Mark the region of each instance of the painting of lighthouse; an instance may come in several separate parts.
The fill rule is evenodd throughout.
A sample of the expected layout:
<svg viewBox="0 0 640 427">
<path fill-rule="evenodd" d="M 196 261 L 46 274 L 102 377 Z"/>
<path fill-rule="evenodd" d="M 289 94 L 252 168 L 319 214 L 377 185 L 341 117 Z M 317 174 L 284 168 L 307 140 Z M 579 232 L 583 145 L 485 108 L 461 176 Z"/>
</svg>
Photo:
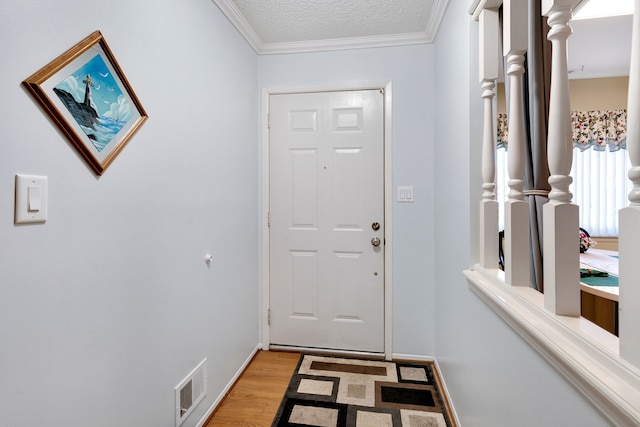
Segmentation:
<svg viewBox="0 0 640 427">
<path fill-rule="evenodd" d="M 112 140 L 132 116 L 131 107 L 100 55 L 96 55 L 87 63 L 56 85 L 53 90 L 63 103 L 95 147 L 98 152 L 102 151 Z"/>
<path fill-rule="evenodd" d="M 74 145 L 97 174 L 101 175 L 148 118 L 146 113 L 106 42 L 100 31 L 95 31 L 25 80 L 23 84 L 49 115 L 52 120 Z"/>
</svg>

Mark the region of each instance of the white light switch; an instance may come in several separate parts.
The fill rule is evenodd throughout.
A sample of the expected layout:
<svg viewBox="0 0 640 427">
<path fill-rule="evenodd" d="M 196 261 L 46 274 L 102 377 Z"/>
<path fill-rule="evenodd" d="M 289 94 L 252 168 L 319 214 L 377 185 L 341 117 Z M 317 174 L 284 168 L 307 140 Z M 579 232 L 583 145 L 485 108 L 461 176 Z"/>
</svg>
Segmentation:
<svg viewBox="0 0 640 427">
<path fill-rule="evenodd" d="M 28 211 L 30 212 L 39 211 L 41 204 L 41 187 L 35 186 L 28 186 L 27 190 L 28 196 Z"/>
<path fill-rule="evenodd" d="M 398 202 L 412 202 L 414 201 L 413 196 L 413 187 L 411 186 L 399 186 L 397 192 L 397 198 Z"/>
<path fill-rule="evenodd" d="M 39 223 L 46 222 L 47 216 L 47 195 L 48 179 L 44 176 L 25 175 L 17 174 L 15 184 L 15 213 L 14 224 L 27 223 Z"/>
</svg>

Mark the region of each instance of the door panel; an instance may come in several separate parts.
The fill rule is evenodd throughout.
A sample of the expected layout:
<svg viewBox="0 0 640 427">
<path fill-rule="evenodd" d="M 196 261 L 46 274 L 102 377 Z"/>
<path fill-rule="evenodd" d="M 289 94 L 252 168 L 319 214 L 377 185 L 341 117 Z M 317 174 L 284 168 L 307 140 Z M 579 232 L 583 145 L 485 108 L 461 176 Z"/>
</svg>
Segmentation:
<svg viewBox="0 0 640 427">
<path fill-rule="evenodd" d="M 376 237 L 384 242 L 384 184 L 383 95 L 379 90 L 270 95 L 270 307 L 271 311 L 270 344 L 377 352 L 384 352 L 384 245 L 373 246 L 371 240 Z M 375 221 L 381 225 L 377 231 L 370 226 Z"/>
</svg>

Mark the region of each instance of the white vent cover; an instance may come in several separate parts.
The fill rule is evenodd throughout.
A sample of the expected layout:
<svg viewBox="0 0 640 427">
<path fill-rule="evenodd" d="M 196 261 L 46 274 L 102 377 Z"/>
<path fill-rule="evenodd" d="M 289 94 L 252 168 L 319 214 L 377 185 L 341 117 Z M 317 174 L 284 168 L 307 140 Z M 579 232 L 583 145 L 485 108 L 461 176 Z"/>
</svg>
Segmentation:
<svg viewBox="0 0 640 427">
<path fill-rule="evenodd" d="M 207 390 L 207 374 L 206 361 L 206 357 L 194 370 L 175 387 L 176 415 L 176 427 L 180 426 L 182 423 L 202 400 L 206 396 Z"/>
</svg>

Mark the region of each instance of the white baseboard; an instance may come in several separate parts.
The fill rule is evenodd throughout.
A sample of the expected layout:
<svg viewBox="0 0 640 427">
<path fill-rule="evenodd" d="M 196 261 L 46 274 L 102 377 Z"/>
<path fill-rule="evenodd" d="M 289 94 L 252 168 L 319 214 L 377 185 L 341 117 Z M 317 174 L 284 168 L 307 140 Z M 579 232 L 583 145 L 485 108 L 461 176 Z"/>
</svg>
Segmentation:
<svg viewBox="0 0 640 427">
<path fill-rule="evenodd" d="M 407 354 L 393 353 L 392 356 L 393 360 L 421 361 L 432 362 L 435 360 L 432 356 L 428 356 L 411 354 Z"/>
<path fill-rule="evenodd" d="M 207 421 L 210 416 L 222 401 L 238 379 L 243 372 L 252 360 L 257 352 L 262 348 L 262 344 L 258 344 L 253 350 L 238 370 L 218 396 L 207 411 L 205 413 L 201 419 L 196 425 L 196 427 L 203 427 Z"/>
<path fill-rule="evenodd" d="M 330 349 L 326 349 L 311 347 L 290 346 L 282 345 L 271 345 L 269 349 L 278 351 L 288 351 L 304 353 L 322 354 L 326 355 L 355 357 L 378 358 L 384 358 L 384 353 L 377 353 L 361 351 L 344 350 Z"/>
</svg>

